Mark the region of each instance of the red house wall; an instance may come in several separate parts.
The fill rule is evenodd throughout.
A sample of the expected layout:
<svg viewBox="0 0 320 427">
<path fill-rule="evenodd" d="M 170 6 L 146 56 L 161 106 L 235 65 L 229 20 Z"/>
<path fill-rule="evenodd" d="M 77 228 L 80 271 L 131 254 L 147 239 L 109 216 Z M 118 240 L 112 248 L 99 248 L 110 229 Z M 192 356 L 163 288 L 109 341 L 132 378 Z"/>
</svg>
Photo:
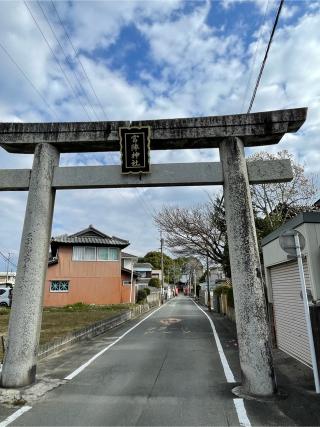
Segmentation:
<svg viewBox="0 0 320 427">
<path fill-rule="evenodd" d="M 45 286 L 44 297 L 44 307 L 61 306 L 81 302 L 89 304 L 116 304 L 129 302 L 130 294 L 130 287 L 122 285 L 121 272 L 121 261 L 72 261 L 72 246 L 63 246 L 59 248 L 59 262 L 48 267 Z M 51 280 L 69 280 L 69 292 L 50 292 L 50 286 Z"/>
</svg>

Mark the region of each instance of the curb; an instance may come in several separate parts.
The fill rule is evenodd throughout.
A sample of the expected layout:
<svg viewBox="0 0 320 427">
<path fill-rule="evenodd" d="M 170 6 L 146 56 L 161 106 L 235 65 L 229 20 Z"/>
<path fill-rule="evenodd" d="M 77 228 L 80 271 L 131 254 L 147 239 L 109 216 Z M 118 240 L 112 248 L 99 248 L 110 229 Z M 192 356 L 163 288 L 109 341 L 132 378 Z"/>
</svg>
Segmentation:
<svg viewBox="0 0 320 427">
<path fill-rule="evenodd" d="M 148 312 L 157 306 L 149 306 L 149 304 L 144 304 L 125 311 L 124 312 L 114 316 L 106 318 L 63 336 L 55 339 L 45 344 L 39 346 L 38 351 L 38 360 L 43 359 L 53 354 L 57 353 L 79 341 L 96 336 L 97 336 L 126 322 L 134 319 Z M 2 365 L 0 363 L 0 373 L 2 369 Z"/>
</svg>

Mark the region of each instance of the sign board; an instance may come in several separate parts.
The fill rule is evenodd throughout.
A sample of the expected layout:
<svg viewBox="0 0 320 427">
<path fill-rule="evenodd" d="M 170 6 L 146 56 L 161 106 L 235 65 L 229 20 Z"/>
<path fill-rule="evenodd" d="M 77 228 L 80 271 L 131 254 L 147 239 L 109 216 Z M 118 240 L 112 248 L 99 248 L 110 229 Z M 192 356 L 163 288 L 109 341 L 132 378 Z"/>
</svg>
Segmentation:
<svg viewBox="0 0 320 427">
<path fill-rule="evenodd" d="M 132 174 L 141 173 L 150 173 L 150 126 L 145 126 L 142 127 L 119 128 L 121 157 L 122 173 L 125 174 L 134 173 Z"/>
<path fill-rule="evenodd" d="M 296 248 L 295 240 L 294 236 L 297 235 L 299 238 L 300 247 L 301 251 L 304 249 L 305 245 L 305 239 L 303 235 L 299 232 L 296 230 L 287 230 L 280 235 L 279 240 L 280 247 L 287 253 L 290 255 L 288 256 L 294 257 L 297 255 Z"/>
</svg>

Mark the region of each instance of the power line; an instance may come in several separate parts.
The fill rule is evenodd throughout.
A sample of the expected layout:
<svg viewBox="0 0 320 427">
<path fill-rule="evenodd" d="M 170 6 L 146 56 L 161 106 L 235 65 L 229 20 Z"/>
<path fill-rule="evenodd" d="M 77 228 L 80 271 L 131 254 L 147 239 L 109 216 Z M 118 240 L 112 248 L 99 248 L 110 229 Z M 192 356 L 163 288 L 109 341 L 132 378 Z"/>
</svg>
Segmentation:
<svg viewBox="0 0 320 427">
<path fill-rule="evenodd" d="M 2 43 L 0 41 L 0 46 L 1 48 L 11 61 L 13 63 L 23 76 L 28 82 L 34 90 L 39 96 L 45 104 L 55 118 L 58 119 L 58 117 L 56 113 L 49 104 L 38 88 L 35 85 L 22 68 L 16 61 Z"/>
<path fill-rule="evenodd" d="M 6 257 L 0 250 L 0 256 L 2 256 L 2 257 L 6 262 L 10 263 L 13 267 L 17 268 L 17 265 L 15 264 L 11 261 L 10 262 L 10 257 Z"/>
<path fill-rule="evenodd" d="M 98 96 L 84 67 L 79 57 L 79 53 L 75 48 L 67 30 L 64 24 L 53 1 L 54 0 L 51 0 L 52 5 L 58 18 L 61 25 L 73 50 L 75 54 L 75 57 L 78 61 L 86 78 L 95 97 L 106 119 L 107 115 L 101 102 Z"/>
<path fill-rule="evenodd" d="M 62 67 L 60 62 L 53 49 L 49 43 L 39 24 L 37 20 L 33 14 L 26 1 L 24 0 L 25 7 L 26 7 L 34 22 L 46 43 L 57 64 L 61 71 L 66 81 L 74 94 L 75 98 L 78 98 L 79 102 L 88 118 L 90 121 L 90 117 L 85 107 L 70 81 L 67 75 Z"/>
<path fill-rule="evenodd" d="M 46 13 L 39 0 L 37 2 L 37 3 L 49 27 L 64 56 L 66 62 L 69 62 L 70 66 L 70 70 L 78 84 L 87 101 L 90 106 L 91 109 L 94 116 L 99 120 L 99 119 L 89 98 L 82 84 L 77 71 L 72 69 L 72 65 L 61 43 L 60 42 L 58 37 Z"/>
<path fill-rule="evenodd" d="M 144 200 L 140 193 L 138 188 L 135 187 L 134 189 L 138 198 L 140 201 L 141 206 L 147 215 L 149 216 L 150 215 L 152 219 L 154 215 L 154 214 L 149 208 L 149 207 Z"/>
<path fill-rule="evenodd" d="M 266 6 L 265 12 L 263 18 L 260 22 L 260 29 L 257 41 L 252 63 L 251 70 L 247 83 L 246 88 L 244 93 L 244 97 L 240 113 L 244 110 L 244 106 L 251 81 L 253 73 L 255 66 L 258 49 L 260 45 L 261 40 L 262 28 L 264 25 L 266 18 L 269 5 L 269 0 L 268 0 Z"/>
<path fill-rule="evenodd" d="M 264 68 L 268 55 L 271 45 L 273 38 L 278 22 L 279 18 L 284 2 L 284 0 L 280 0 L 280 2 L 277 13 L 272 30 L 268 44 L 263 61 L 262 62 L 259 74 L 256 83 L 252 97 L 250 103 L 247 113 L 248 115 L 251 111 L 251 110 L 256 94 L 261 78 Z"/>
</svg>

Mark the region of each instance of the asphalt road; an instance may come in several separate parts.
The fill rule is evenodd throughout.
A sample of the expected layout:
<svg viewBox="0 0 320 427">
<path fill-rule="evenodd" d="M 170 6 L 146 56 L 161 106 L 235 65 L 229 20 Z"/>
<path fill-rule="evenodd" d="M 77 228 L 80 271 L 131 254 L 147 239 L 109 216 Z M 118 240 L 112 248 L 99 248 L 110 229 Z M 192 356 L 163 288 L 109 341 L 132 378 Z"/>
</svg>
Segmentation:
<svg viewBox="0 0 320 427">
<path fill-rule="evenodd" d="M 240 425 L 231 391 L 234 384 L 227 383 L 209 321 L 190 299 L 181 296 L 170 301 L 125 336 L 72 379 L 65 384 L 47 394 L 43 400 L 34 404 L 31 410 L 20 416 L 12 425 L 45 426 L 57 425 L 62 426 L 183 426 L 235 426 Z"/>
</svg>

